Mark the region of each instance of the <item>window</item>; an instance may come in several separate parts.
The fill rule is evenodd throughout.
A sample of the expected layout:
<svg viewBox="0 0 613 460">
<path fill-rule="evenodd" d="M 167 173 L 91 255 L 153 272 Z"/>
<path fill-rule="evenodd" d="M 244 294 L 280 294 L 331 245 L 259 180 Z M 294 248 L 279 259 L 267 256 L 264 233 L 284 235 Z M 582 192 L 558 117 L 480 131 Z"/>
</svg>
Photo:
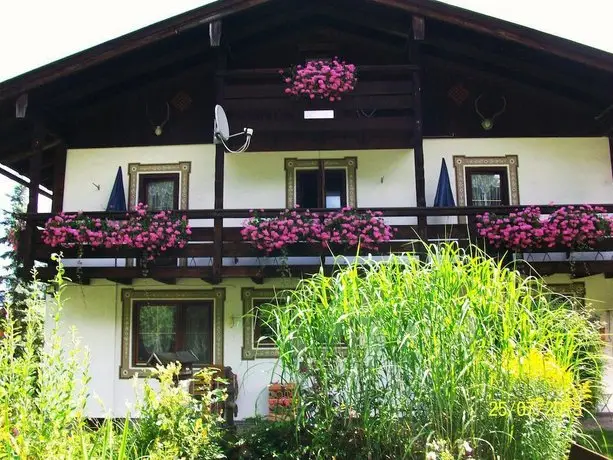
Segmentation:
<svg viewBox="0 0 613 460">
<path fill-rule="evenodd" d="M 150 210 L 154 211 L 174 209 L 179 209 L 179 185 L 180 177 L 179 173 L 170 173 L 166 174 L 139 174 L 139 202 L 146 204 Z"/>
<path fill-rule="evenodd" d="M 129 183 L 129 206 L 132 210 L 139 201 L 149 204 L 151 208 L 160 209 L 188 209 L 189 176 L 191 171 L 191 162 L 179 162 L 181 163 L 153 164 L 130 163 L 128 167 Z"/>
<path fill-rule="evenodd" d="M 302 208 L 341 208 L 347 205 L 346 174 L 346 170 L 342 169 L 325 169 L 322 164 L 320 168 L 316 169 L 296 169 L 296 204 Z"/>
<path fill-rule="evenodd" d="M 146 291 L 142 290 L 124 289 L 122 293 L 123 312 L 122 317 L 122 348 L 120 378 L 129 378 L 138 372 L 142 373 L 147 367 L 147 362 L 153 352 L 168 352 L 191 351 L 198 357 L 197 365 L 223 365 L 223 326 L 225 289 L 201 290 L 152 290 Z"/>
<path fill-rule="evenodd" d="M 214 301 L 179 301 L 138 301 L 133 304 L 133 329 L 132 334 L 134 342 L 133 366 L 145 366 L 153 353 L 168 352 L 190 351 L 198 358 L 196 363 L 201 365 L 213 363 L 213 319 Z"/>
<path fill-rule="evenodd" d="M 507 168 L 465 167 L 466 181 L 467 206 L 500 206 L 509 205 L 509 193 L 507 172 Z"/>
<path fill-rule="evenodd" d="M 278 358 L 278 352 L 271 337 L 273 332 L 262 316 L 260 310 L 261 306 L 267 304 L 282 304 L 285 300 L 286 296 L 281 293 L 284 291 L 277 291 L 273 289 L 261 289 L 245 288 L 242 291 L 243 309 L 243 337 L 242 360 L 252 360 L 258 358 Z"/>
<path fill-rule="evenodd" d="M 518 158 L 515 154 L 501 157 L 477 157 L 453 156 L 456 182 L 456 194 L 458 206 L 484 206 L 519 205 L 518 168 Z"/>
<path fill-rule="evenodd" d="M 298 206 L 302 208 L 339 208 L 347 206 L 357 207 L 356 190 L 356 178 L 357 160 L 354 156 L 342 159 L 310 160 L 286 159 L 285 163 L 286 173 L 286 207 L 291 208 Z"/>
</svg>

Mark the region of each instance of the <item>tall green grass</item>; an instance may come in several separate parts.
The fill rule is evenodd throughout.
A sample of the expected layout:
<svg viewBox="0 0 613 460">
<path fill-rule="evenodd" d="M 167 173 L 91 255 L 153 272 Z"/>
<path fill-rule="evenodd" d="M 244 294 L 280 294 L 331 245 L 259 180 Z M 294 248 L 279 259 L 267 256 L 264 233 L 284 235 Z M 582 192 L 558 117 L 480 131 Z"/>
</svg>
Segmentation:
<svg viewBox="0 0 613 460">
<path fill-rule="evenodd" d="M 596 327 L 587 320 L 587 314 L 574 307 L 570 298 L 561 303 L 536 278 L 526 278 L 472 248 L 468 253 L 451 244 L 429 248 L 425 263 L 413 257 L 390 257 L 390 261 L 349 266 L 331 277 L 320 274 L 302 281 L 296 290 L 288 293 L 287 307 L 267 306 L 267 319 L 280 352 L 280 364 L 284 380 L 298 383 L 295 411 L 297 428 L 308 436 L 312 458 L 423 458 L 429 451 L 460 458 L 472 449 L 477 458 L 524 459 L 563 459 L 578 428 L 577 416 L 589 394 L 588 385 L 596 385 L 599 372 L 599 335 Z M 586 366 L 595 369 L 592 382 L 582 382 L 581 372 Z"/>
</svg>

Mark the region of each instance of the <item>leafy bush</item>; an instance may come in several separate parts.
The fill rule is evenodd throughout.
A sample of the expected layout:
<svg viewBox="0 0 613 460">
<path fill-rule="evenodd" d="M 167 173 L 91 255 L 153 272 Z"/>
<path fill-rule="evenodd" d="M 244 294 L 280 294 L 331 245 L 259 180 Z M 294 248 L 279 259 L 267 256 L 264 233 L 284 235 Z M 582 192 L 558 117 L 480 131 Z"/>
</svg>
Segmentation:
<svg viewBox="0 0 613 460">
<path fill-rule="evenodd" d="M 303 458 L 304 450 L 309 443 L 302 433 L 296 431 L 296 427 L 294 421 L 270 421 L 259 418 L 247 420 L 248 426 L 233 442 L 233 451 L 228 457 L 232 459 L 243 460 L 278 459 L 283 460 L 294 460 Z"/>
<path fill-rule="evenodd" d="M 13 305 L 7 305 L 7 315 L 0 323 L 4 335 L 0 340 L 0 458 L 20 458 L 32 460 L 63 459 L 142 459 L 165 459 L 170 458 L 203 459 L 224 458 L 219 444 L 221 419 L 212 409 L 224 397 L 221 390 L 206 390 L 198 402 L 187 390 L 175 384 L 173 379 L 179 372 L 177 364 L 157 371 L 161 388 L 156 392 L 149 381 L 145 381 L 145 397 L 139 408 L 141 417 L 134 421 L 115 422 L 109 418 L 97 427 L 90 426 L 84 416 L 88 381 L 88 354 L 81 350 L 73 328 L 67 336 L 60 321 L 65 283 L 63 276 L 64 270 L 58 258 L 53 256 L 58 263 L 58 270 L 52 284 L 56 287 L 48 300 L 44 285 L 35 280 L 25 304 L 25 319 L 16 321 Z M 42 340 L 46 303 L 51 303 L 49 326 L 44 334 L 44 347 L 37 346 Z M 213 371 L 204 370 L 200 376 L 202 383 L 210 385 Z"/>
<path fill-rule="evenodd" d="M 472 454 L 475 458 L 527 459 L 531 458 L 564 459 L 578 427 L 576 420 L 595 382 L 580 374 L 586 365 L 600 362 L 597 351 L 584 346 L 598 338 L 598 331 L 583 311 L 561 308 L 539 279 L 526 278 L 476 251 L 470 254 L 450 244 L 430 248 L 425 263 L 409 255 L 383 262 L 345 268 L 330 278 L 321 274 L 301 282 L 297 290 L 288 293 L 287 307 L 266 306 L 268 325 L 273 328 L 275 343 L 279 349 L 284 381 L 297 382 L 296 428 L 309 439 L 311 458 L 327 458 L 463 458 Z"/>
<path fill-rule="evenodd" d="M 152 377 L 159 379 L 160 387 L 157 392 L 149 381 L 145 381 L 144 398 L 138 406 L 139 417 L 133 432 L 133 444 L 138 456 L 148 455 L 152 459 L 184 458 L 195 459 L 208 459 L 225 458 L 221 451 L 219 442 L 222 434 L 220 428 L 223 420 L 218 413 L 214 413 L 212 409 L 215 404 L 225 399 L 225 392 L 219 388 L 206 392 L 198 401 L 180 385 L 175 385 L 180 369 L 179 363 L 157 368 Z M 212 386 L 214 370 L 205 369 L 199 372 L 198 378 L 207 386 Z"/>
</svg>

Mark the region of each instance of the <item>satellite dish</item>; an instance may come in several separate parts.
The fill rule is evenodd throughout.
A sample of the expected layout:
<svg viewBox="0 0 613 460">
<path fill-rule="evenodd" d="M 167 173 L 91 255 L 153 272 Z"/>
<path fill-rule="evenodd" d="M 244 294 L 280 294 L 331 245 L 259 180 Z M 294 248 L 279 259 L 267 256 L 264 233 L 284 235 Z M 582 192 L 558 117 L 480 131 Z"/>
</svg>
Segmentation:
<svg viewBox="0 0 613 460">
<path fill-rule="evenodd" d="M 220 135 L 222 139 L 226 140 L 230 137 L 229 126 L 227 118 L 225 111 L 222 106 L 216 104 L 215 109 L 215 134 Z"/>
<path fill-rule="evenodd" d="M 216 105 L 215 108 L 214 135 L 214 144 L 222 144 L 229 153 L 243 153 L 248 149 L 253 133 L 253 129 L 244 127 L 242 132 L 231 135 L 230 133 L 229 124 L 225 111 L 221 105 Z M 245 143 L 237 150 L 232 149 L 227 145 L 227 141 L 231 138 L 243 135 L 246 137 Z"/>
</svg>

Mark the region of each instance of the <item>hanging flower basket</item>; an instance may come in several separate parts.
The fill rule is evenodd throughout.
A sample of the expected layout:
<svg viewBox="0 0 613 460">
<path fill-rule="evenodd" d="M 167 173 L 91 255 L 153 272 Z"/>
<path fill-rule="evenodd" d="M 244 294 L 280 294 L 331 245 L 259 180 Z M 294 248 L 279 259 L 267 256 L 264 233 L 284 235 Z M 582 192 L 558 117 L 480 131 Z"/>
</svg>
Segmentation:
<svg viewBox="0 0 613 460">
<path fill-rule="evenodd" d="M 356 66 L 353 64 L 349 64 L 336 57 L 334 59 L 328 60 L 309 60 L 303 65 L 298 65 L 292 68 L 288 74 L 283 70 L 279 71 L 283 78 L 286 85 L 285 93 L 291 96 L 306 98 L 312 100 L 318 99 L 330 101 L 331 102 L 340 101 L 344 95 L 354 90 L 357 81 L 356 72 Z"/>
</svg>

